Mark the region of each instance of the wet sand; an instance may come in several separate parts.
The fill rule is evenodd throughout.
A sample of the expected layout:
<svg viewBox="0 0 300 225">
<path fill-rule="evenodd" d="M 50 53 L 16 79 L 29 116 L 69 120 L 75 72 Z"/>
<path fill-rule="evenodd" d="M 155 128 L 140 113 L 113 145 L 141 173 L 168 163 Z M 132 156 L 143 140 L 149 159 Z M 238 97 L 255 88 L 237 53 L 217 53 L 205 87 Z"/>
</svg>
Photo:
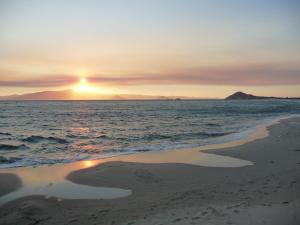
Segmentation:
<svg viewBox="0 0 300 225">
<path fill-rule="evenodd" d="M 0 173 L 0 197 L 18 189 L 22 186 L 22 182 L 20 178 L 14 174 L 6 173 Z"/>
<path fill-rule="evenodd" d="M 66 178 L 72 182 L 85 185 L 121 188 L 131 190 L 132 194 L 127 197 L 107 200 L 70 200 L 51 198 L 46 199 L 42 196 L 30 196 L 7 203 L 0 208 L 0 224 L 109 224 L 114 225 L 122 224 L 126 225 L 141 224 L 245 224 L 300 225 L 300 118 L 285 120 L 270 127 L 270 136 L 243 145 L 211 150 L 204 150 L 205 153 L 210 153 L 242 159 L 248 162 L 253 162 L 255 165 L 247 165 L 240 167 L 211 167 L 178 163 L 174 160 L 164 163 L 152 163 L 148 160 L 139 163 L 133 162 L 143 155 L 144 159 L 148 155 L 143 153 L 135 156 L 118 157 L 95 166 L 72 172 Z M 8 190 L 12 191 L 14 186 L 12 185 Z M 1 182 L 4 179 L 0 175 Z M 159 157 L 159 152 L 155 158 Z"/>
</svg>

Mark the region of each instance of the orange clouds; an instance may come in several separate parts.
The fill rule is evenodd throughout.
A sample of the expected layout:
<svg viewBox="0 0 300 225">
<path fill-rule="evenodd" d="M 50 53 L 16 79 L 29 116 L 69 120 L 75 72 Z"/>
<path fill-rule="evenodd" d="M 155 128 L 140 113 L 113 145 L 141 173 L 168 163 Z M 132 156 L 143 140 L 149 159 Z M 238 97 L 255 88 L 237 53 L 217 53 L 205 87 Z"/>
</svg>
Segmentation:
<svg viewBox="0 0 300 225">
<path fill-rule="evenodd" d="M 246 66 L 224 67 L 219 67 L 184 69 L 176 71 L 153 73 L 148 73 L 111 75 L 106 75 L 104 74 L 85 76 L 90 82 L 108 86 L 117 86 L 124 85 L 133 86 L 146 85 L 176 85 L 180 84 L 193 85 L 197 84 L 202 85 L 228 85 L 241 86 L 282 85 L 295 85 L 300 84 L 300 68 L 298 67 L 275 65 L 270 64 L 268 65 L 256 65 Z M 78 82 L 78 76 L 72 75 L 41 75 L 37 78 L 12 80 L 6 79 L 0 79 L 0 87 L 57 87 L 68 86 Z"/>
</svg>

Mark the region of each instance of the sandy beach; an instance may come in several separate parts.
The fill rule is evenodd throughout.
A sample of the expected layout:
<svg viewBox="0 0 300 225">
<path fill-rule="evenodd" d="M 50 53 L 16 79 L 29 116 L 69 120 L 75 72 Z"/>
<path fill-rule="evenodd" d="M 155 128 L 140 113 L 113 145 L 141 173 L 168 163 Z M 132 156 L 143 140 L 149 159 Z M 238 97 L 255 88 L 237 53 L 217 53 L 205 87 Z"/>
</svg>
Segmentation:
<svg viewBox="0 0 300 225">
<path fill-rule="evenodd" d="M 151 0 L 114 0 L 38 1 L 0 0 L 0 225 L 300 225 L 300 61 L 299 24 L 300 0 L 251 1 Z"/>
<path fill-rule="evenodd" d="M 4 225 L 15 224 L 25 225 L 36 224 L 72 224 L 139 225 L 198 224 L 219 224 L 258 225 L 262 224 L 273 225 L 300 225 L 300 118 L 285 119 L 269 127 L 269 136 L 241 145 L 219 149 L 203 150 L 205 154 L 213 154 L 241 159 L 253 164 L 236 167 L 220 167 L 185 164 L 181 160 L 163 163 L 139 162 L 138 158 L 147 157 L 147 153 L 114 158 L 100 163 L 95 166 L 91 164 L 88 168 L 72 171 L 75 169 L 66 170 L 66 179 L 72 183 L 96 187 L 101 186 L 125 189 L 131 191 L 130 195 L 118 198 L 97 200 L 93 199 L 77 200 L 50 198 L 43 196 L 29 196 L 8 202 L 0 207 L 0 224 Z M 22 182 L 17 176 L 13 174 L 16 169 L 9 169 L 0 175 L 0 195 L 1 196 L 18 189 L 22 186 Z M 56 168 L 67 168 L 68 164 L 64 165 L 46 167 L 48 172 L 57 173 Z M 23 170 L 24 174 L 31 170 L 40 170 L 36 167 Z M 149 153 L 159 158 L 159 153 Z M 172 152 L 167 153 L 171 156 Z"/>
</svg>

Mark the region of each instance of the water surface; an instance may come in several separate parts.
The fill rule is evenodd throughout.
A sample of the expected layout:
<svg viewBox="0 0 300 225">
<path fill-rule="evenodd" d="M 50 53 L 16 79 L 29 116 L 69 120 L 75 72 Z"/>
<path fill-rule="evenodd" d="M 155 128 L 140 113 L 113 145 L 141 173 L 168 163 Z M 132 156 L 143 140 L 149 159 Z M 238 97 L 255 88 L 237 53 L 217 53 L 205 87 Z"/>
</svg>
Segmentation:
<svg viewBox="0 0 300 225">
<path fill-rule="evenodd" d="M 0 168 L 69 162 L 102 158 L 124 154 L 171 149 L 188 148 L 229 141 L 243 138 L 258 124 L 263 123 L 279 116 L 300 114 L 300 101 L 280 100 L 259 100 L 257 101 L 25 101 L 21 102 L 15 101 L 0 101 Z"/>
</svg>

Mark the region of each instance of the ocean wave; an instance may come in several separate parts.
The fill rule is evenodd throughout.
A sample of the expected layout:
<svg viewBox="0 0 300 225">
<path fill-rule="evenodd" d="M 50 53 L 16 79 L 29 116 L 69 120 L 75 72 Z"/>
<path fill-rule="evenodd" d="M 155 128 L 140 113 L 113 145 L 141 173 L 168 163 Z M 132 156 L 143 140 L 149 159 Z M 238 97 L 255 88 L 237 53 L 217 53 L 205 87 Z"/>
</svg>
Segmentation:
<svg viewBox="0 0 300 225">
<path fill-rule="evenodd" d="M 13 150 L 28 149 L 28 146 L 24 145 L 25 144 L 19 145 L 14 145 L 4 144 L 0 144 L 0 150 L 9 150 L 7 151 Z"/>
<path fill-rule="evenodd" d="M 57 137 L 51 137 L 53 136 L 47 137 L 46 137 L 35 135 L 31 135 L 33 136 L 30 136 L 26 138 L 22 139 L 22 141 L 33 143 L 36 143 L 44 141 L 52 141 L 56 142 L 60 144 L 63 144 L 70 143 L 65 139 Z"/>
<path fill-rule="evenodd" d="M 132 147 L 125 147 L 109 149 L 101 151 L 102 153 L 109 154 L 113 154 L 117 155 L 122 154 L 129 154 L 142 152 L 157 151 L 172 149 L 187 148 L 196 147 L 199 145 L 193 144 L 188 144 L 170 143 L 159 143 L 161 144 L 152 145 L 148 145 Z M 102 157 L 97 157 L 100 158 Z"/>
<path fill-rule="evenodd" d="M 206 123 L 205 125 L 213 127 L 220 127 L 222 125 L 215 123 Z"/>
<path fill-rule="evenodd" d="M 76 161 L 85 160 L 84 158 L 80 158 L 71 160 L 65 159 L 36 159 L 28 157 L 23 158 L 19 158 L 15 157 L 5 158 L 0 156 L 0 168 L 14 168 L 19 167 L 36 166 L 46 164 L 46 165 L 50 165 L 60 163 L 70 163 Z"/>
<path fill-rule="evenodd" d="M 78 138 L 83 139 L 87 139 L 90 137 L 86 135 L 69 134 L 65 136 L 68 138 L 74 138 L 72 139 Z"/>
<path fill-rule="evenodd" d="M 232 132 L 196 132 L 194 133 L 186 133 L 169 135 L 165 135 L 154 133 L 143 136 L 142 140 L 143 139 L 149 141 L 154 140 L 158 140 L 169 139 L 173 141 L 180 140 L 186 140 L 195 138 L 199 137 L 206 138 L 210 138 L 226 136 L 227 135 L 232 134 Z"/>
<path fill-rule="evenodd" d="M 158 140 L 156 139 L 160 140 L 165 139 L 169 139 L 173 137 L 170 135 L 156 134 L 158 133 L 153 133 L 143 136 L 143 139 L 150 141 L 153 140 Z"/>
<path fill-rule="evenodd" d="M 109 137 L 107 135 L 103 134 L 96 137 L 97 138 L 104 139 L 108 139 Z"/>
<path fill-rule="evenodd" d="M 0 135 L 9 136 L 13 135 L 12 134 L 5 132 L 0 132 Z"/>
<path fill-rule="evenodd" d="M 210 133 L 206 132 L 199 132 L 198 134 L 199 136 L 212 137 L 219 137 L 228 135 L 234 133 L 232 132 L 214 132 Z"/>
<path fill-rule="evenodd" d="M 11 164 L 16 162 L 22 159 L 23 158 L 15 157 L 8 157 L 0 156 L 0 164 Z"/>
</svg>

